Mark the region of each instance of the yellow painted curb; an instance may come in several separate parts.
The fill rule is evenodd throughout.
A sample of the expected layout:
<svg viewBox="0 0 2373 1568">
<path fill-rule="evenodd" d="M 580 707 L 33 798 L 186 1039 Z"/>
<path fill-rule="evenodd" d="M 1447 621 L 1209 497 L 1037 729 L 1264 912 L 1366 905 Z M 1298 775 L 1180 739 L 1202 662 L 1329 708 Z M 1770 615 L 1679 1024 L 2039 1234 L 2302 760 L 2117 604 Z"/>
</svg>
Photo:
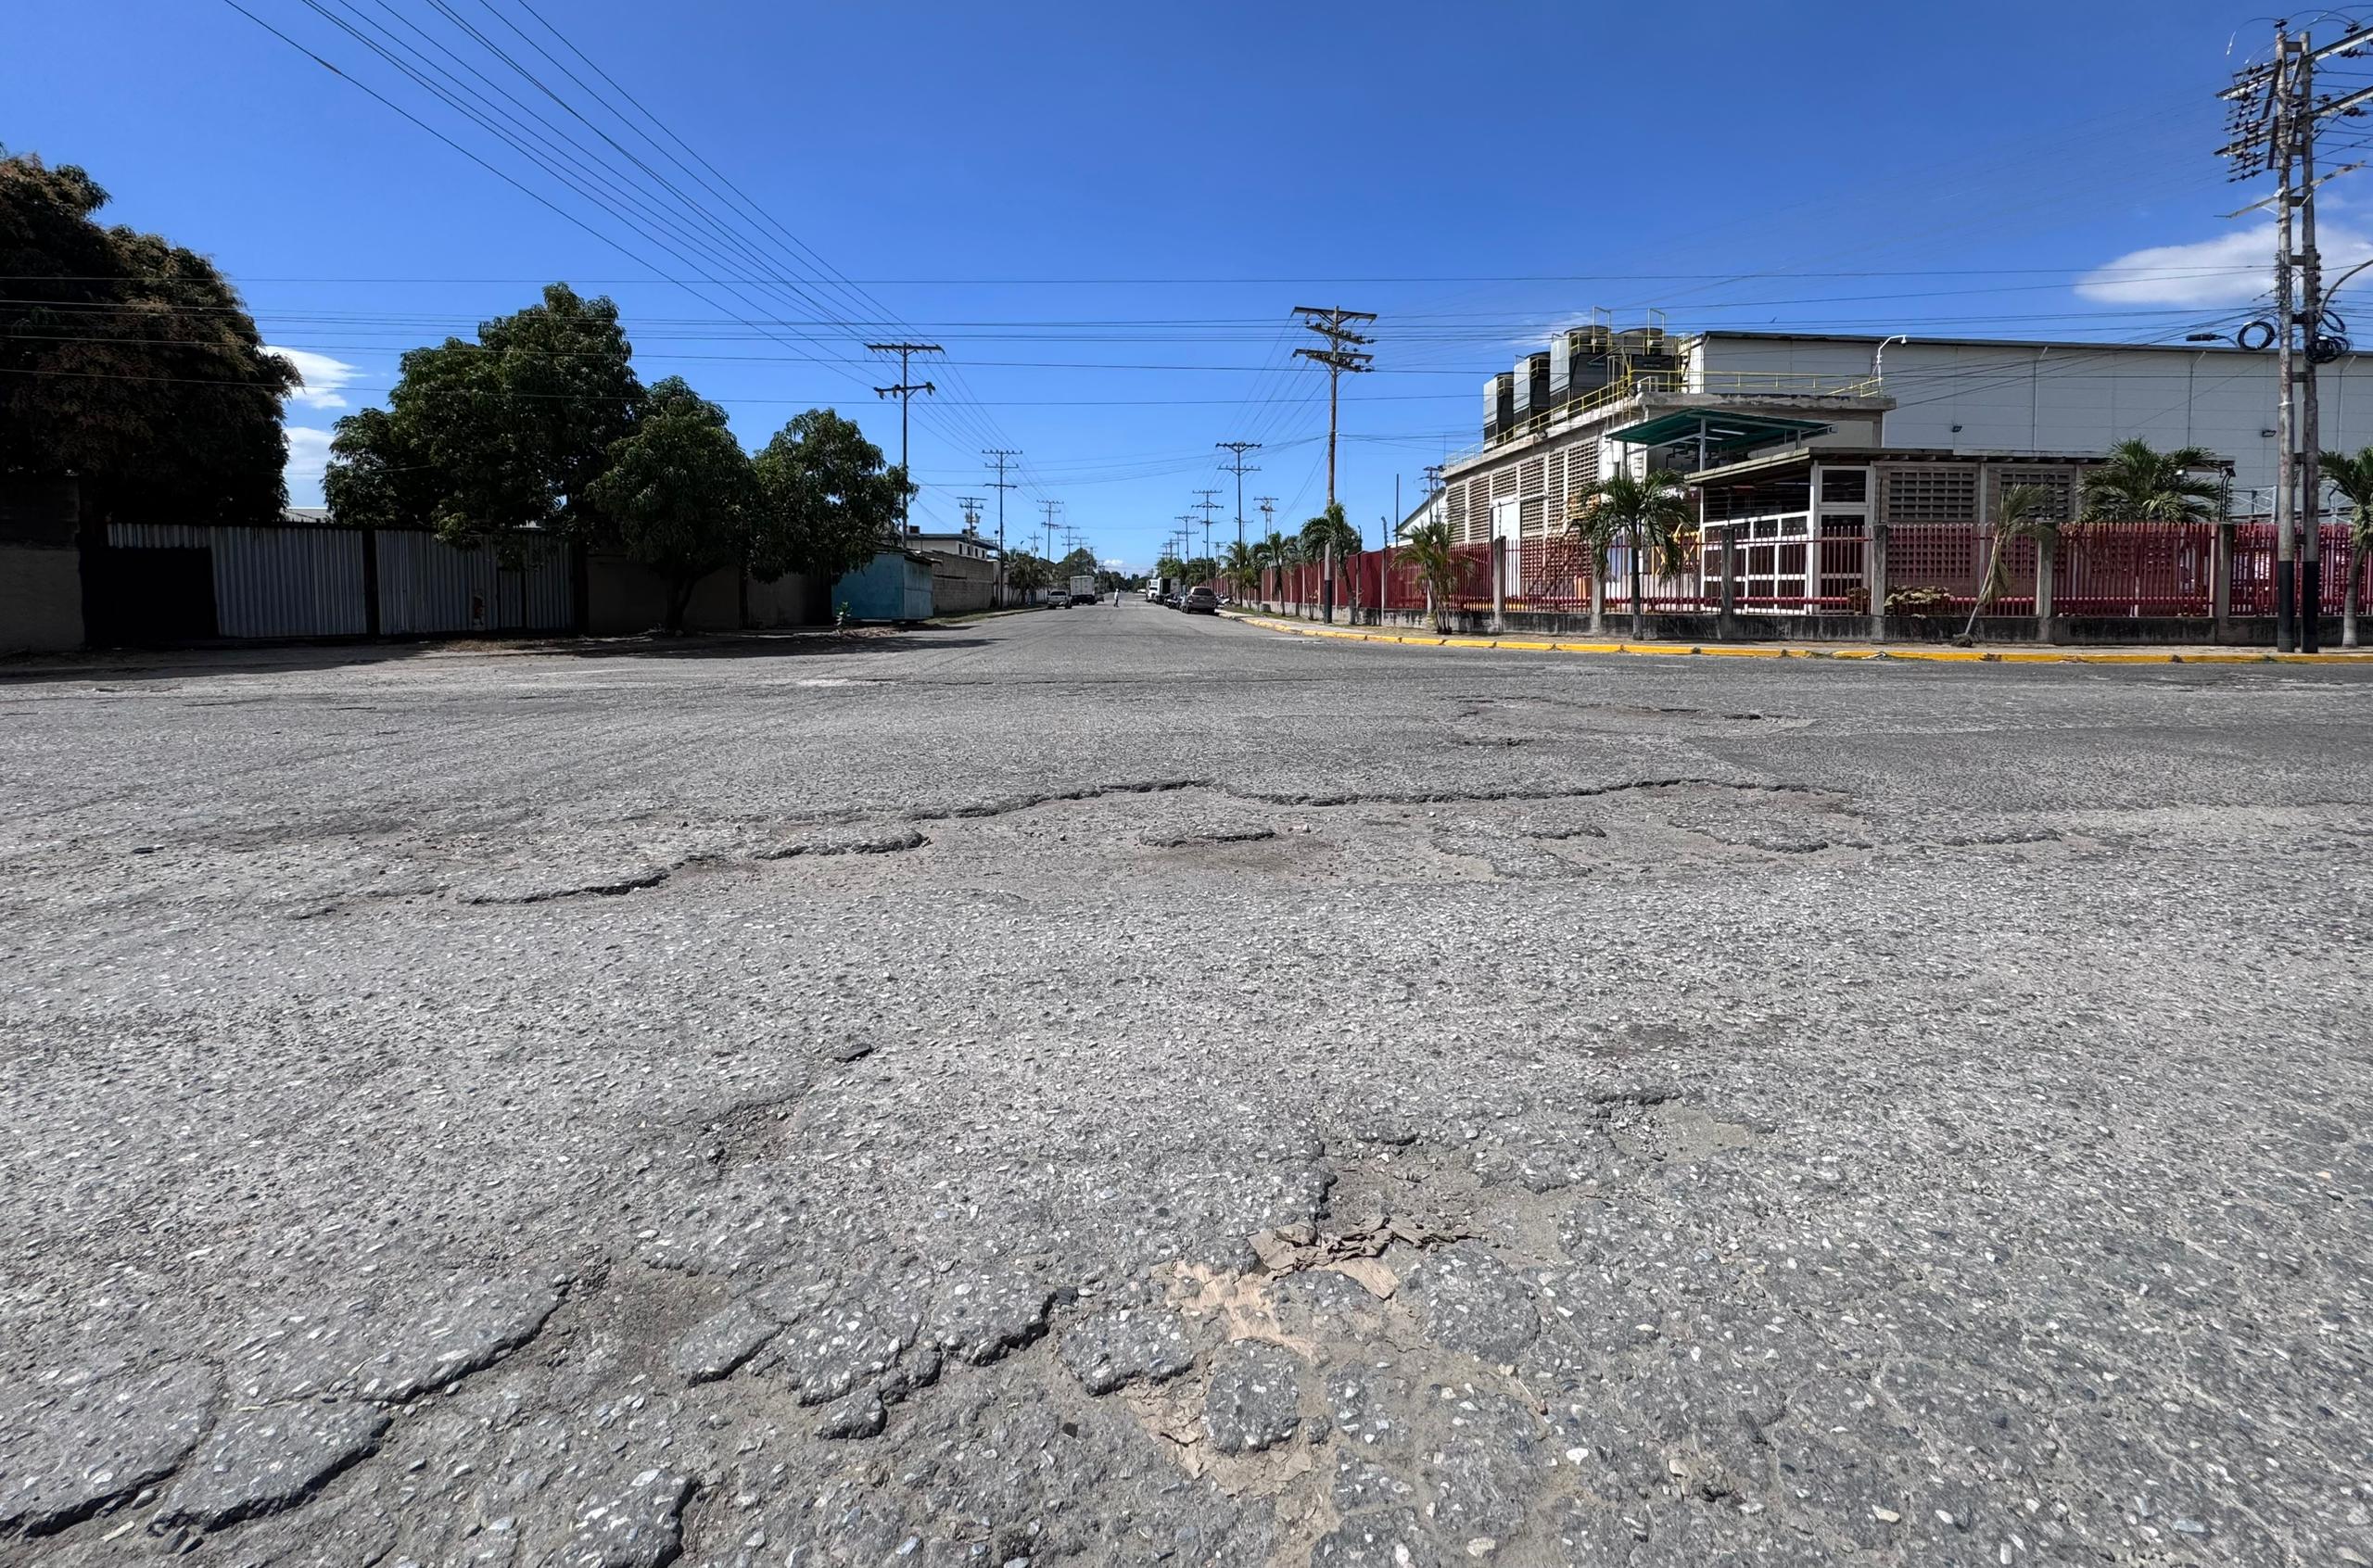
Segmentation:
<svg viewBox="0 0 2373 1568">
<path fill-rule="evenodd" d="M 1760 645 L 1542 641 L 1527 639 L 1415 635 L 1309 626 L 1234 612 L 1222 612 L 1226 618 L 1258 628 L 1288 635 L 1415 646 L 1670 657 L 1711 657 L 1969 664 L 2373 664 L 2373 651 L 2308 654 L 2247 651 L 2184 652 L 2072 651 L 1846 645 L 1764 646 Z"/>
</svg>

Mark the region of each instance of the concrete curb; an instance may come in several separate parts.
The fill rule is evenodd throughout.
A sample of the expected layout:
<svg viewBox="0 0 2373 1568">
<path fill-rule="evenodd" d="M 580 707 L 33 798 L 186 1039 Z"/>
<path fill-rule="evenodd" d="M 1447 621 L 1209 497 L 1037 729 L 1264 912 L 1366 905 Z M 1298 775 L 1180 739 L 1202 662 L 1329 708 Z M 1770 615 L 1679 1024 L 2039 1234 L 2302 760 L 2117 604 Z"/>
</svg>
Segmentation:
<svg viewBox="0 0 2373 1568">
<path fill-rule="evenodd" d="M 1640 656 L 1984 664 L 2373 664 L 2373 650 L 2313 654 L 2218 650 L 2192 651 L 2085 651 L 2010 648 L 2000 650 L 1861 645 L 1807 646 L 1602 642 L 1409 634 L 1310 626 L 1225 610 L 1223 616 L 1258 629 L 1300 636 L 1418 646 L 1590 654 L 1621 654 Z"/>
</svg>

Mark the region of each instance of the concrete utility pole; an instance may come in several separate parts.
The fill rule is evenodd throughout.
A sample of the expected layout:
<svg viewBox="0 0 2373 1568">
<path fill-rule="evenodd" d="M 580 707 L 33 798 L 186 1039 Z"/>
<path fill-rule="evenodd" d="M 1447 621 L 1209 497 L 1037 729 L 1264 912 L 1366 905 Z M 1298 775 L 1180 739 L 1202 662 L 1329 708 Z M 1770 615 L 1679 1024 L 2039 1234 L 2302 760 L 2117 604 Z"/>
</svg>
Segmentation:
<svg viewBox="0 0 2373 1568">
<path fill-rule="evenodd" d="M 1042 531 L 1042 550 L 1051 564 L 1056 530 L 1054 513 L 1062 505 L 1059 500 L 1047 499 L 1040 503 L 1046 514 Z"/>
<path fill-rule="evenodd" d="M 962 511 L 965 526 L 965 533 L 969 536 L 976 536 L 980 520 L 980 509 L 986 504 L 983 498 L 960 497 L 957 499 Z"/>
<path fill-rule="evenodd" d="M 2373 29 L 2354 28 L 2323 46 L 2278 23 L 2271 60 L 2243 70 L 2219 96 L 2233 105 L 2229 141 L 2218 153 L 2233 161 L 2237 180 L 2271 172 L 2278 178 L 2277 207 L 2276 321 L 2245 327 L 2240 340 L 2248 348 L 2269 346 L 2249 341 L 2252 328 L 2266 328 L 2277 356 L 2278 480 L 2275 496 L 2277 649 L 2316 652 L 2319 645 L 2321 588 L 2319 366 L 2347 350 L 2338 334 L 2329 335 L 2316 232 L 2316 137 L 2326 117 L 2358 113 L 2373 96 L 2373 86 L 2316 102 L 2313 84 L 2316 61 L 2373 44 Z M 2322 177 L 2327 180 L 2362 165 L 2350 165 Z M 2240 217 L 2265 201 L 2228 216 Z"/>
<path fill-rule="evenodd" d="M 1218 510 L 1218 503 L 1212 498 L 1221 492 L 1215 488 L 1199 489 L 1195 492 L 1202 499 L 1193 505 L 1203 513 L 1201 523 L 1204 537 L 1203 556 L 1208 559 L 1212 554 L 1211 545 L 1212 512 Z"/>
<path fill-rule="evenodd" d="M 1019 449 L 991 449 L 983 450 L 983 455 L 994 462 L 997 477 L 989 487 L 997 491 L 998 521 L 998 558 L 996 584 L 996 603 L 999 608 L 1005 607 L 1007 598 L 1006 573 L 1005 492 L 1018 487 L 1007 481 L 1005 475 L 1010 460 L 1020 455 Z"/>
<path fill-rule="evenodd" d="M 874 387 L 878 397 L 897 396 L 901 404 L 901 436 L 900 467 L 912 489 L 911 470 L 908 462 L 908 415 L 912 394 L 918 391 L 936 395 L 933 383 L 909 384 L 908 360 L 913 354 L 945 352 L 937 344 L 902 342 L 866 344 L 869 351 L 898 354 L 900 365 L 899 384 L 889 387 Z M 908 531 L 908 494 L 901 494 L 899 520 L 901 541 Z"/>
<path fill-rule="evenodd" d="M 1244 545 L 1243 474 L 1261 470 L 1255 465 L 1247 465 L 1244 461 L 1247 451 L 1260 449 L 1261 443 L 1250 441 L 1235 440 L 1215 443 L 1216 448 L 1232 451 L 1233 461 L 1226 468 L 1236 475 L 1237 485 L 1236 519 L 1238 546 Z"/>
<path fill-rule="evenodd" d="M 1339 308 L 1294 307 L 1292 313 L 1302 318 L 1301 325 L 1325 338 L 1329 346 L 1322 349 L 1304 348 L 1294 349 L 1294 355 L 1325 366 L 1329 373 L 1329 424 L 1327 456 L 1327 501 L 1331 507 L 1337 498 L 1337 450 L 1339 375 L 1346 372 L 1364 373 L 1373 368 L 1373 356 L 1361 348 L 1374 340 L 1351 329 L 1354 323 L 1372 323 L 1377 319 L 1374 313 Z"/>
</svg>

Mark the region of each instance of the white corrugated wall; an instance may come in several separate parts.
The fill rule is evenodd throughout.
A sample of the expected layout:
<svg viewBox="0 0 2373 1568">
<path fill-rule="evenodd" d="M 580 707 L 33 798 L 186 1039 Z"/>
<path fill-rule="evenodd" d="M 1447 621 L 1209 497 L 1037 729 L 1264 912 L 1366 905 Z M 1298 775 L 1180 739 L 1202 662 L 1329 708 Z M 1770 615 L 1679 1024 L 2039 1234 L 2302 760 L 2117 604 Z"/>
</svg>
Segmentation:
<svg viewBox="0 0 2373 1568">
<path fill-rule="evenodd" d="M 519 570 L 506 570 L 494 546 L 459 550 L 426 533 L 382 531 L 376 538 L 381 630 L 387 636 L 501 630 L 566 631 L 573 626 L 573 599 L 566 546 L 556 538 L 527 538 L 517 543 Z"/>
<path fill-rule="evenodd" d="M 363 584 L 362 535 L 352 530 L 308 527 L 109 523 L 108 542 L 115 548 L 205 548 L 210 552 L 217 632 L 227 638 L 296 638 L 364 635 L 368 629 Z"/>
<path fill-rule="evenodd" d="M 217 629 L 222 637 L 287 638 L 367 635 L 363 531 L 335 527 L 110 523 L 108 543 L 123 549 L 208 549 L 211 554 Z M 574 599 L 567 545 L 555 537 L 519 538 L 510 555 L 518 567 L 507 570 L 495 546 L 459 550 L 423 531 L 380 530 L 374 539 L 381 634 L 393 636 L 494 631 L 568 631 L 574 629 Z"/>
</svg>

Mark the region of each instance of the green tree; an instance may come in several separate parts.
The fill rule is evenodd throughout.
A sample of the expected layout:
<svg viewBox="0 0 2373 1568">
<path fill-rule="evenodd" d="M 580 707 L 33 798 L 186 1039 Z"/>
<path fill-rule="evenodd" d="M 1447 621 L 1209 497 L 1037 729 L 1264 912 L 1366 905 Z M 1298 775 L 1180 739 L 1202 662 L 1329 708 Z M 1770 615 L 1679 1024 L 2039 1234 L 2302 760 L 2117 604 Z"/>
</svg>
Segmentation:
<svg viewBox="0 0 2373 1568">
<path fill-rule="evenodd" d="M 2351 546 L 2348 580 L 2343 592 L 2342 647 L 2358 647 L 2359 587 L 2364 575 L 2363 563 L 2373 550 L 2373 446 L 2367 446 L 2354 455 L 2338 452 L 2322 453 L 2319 467 L 2324 477 L 2347 502 Z"/>
<path fill-rule="evenodd" d="M 1983 609 L 2008 590 L 2007 546 L 2020 539 L 2034 539 L 2039 551 L 2049 551 L 2056 540 L 2059 524 L 2050 514 L 2052 494 L 2042 486 L 2015 484 L 2003 487 L 1992 526 L 1988 561 L 1961 638 L 1964 642 L 1973 639 L 1974 625 Z M 2039 563 L 2038 572 L 2049 570 Z"/>
<path fill-rule="evenodd" d="M 1154 571 L 1157 575 L 1168 577 L 1174 581 L 1185 577 L 1186 562 L 1174 553 L 1166 552 L 1157 560 Z"/>
<path fill-rule="evenodd" d="M 1646 621 L 1643 589 L 1643 558 L 1649 550 L 1656 550 L 1668 574 L 1673 567 L 1694 519 L 1681 478 L 1668 470 L 1650 470 L 1644 476 L 1632 474 L 1627 466 L 1605 478 L 1586 497 L 1575 524 L 1593 557 L 1594 585 L 1603 577 L 1603 564 L 1611 545 L 1619 538 L 1628 544 L 1633 638 L 1644 639 Z M 1601 626 L 1603 595 L 1593 591 L 1593 631 Z"/>
<path fill-rule="evenodd" d="M 593 541 L 604 537 L 603 520 L 588 502 L 618 442 L 632 433 L 644 397 L 615 304 L 604 297 L 588 300 L 562 283 L 546 285 L 539 304 L 481 323 L 476 343 L 457 338 L 406 352 L 386 410 L 367 410 L 337 423 L 324 491 L 337 521 L 367 525 L 430 525 L 450 541 L 466 543 L 531 525 Z"/>
<path fill-rule="evenodd" d="M 1028 550 L 1016 549 L 1006 556 L 1006 580 L 1010 589 L 1027 595 L 1051 585 L 1054 579 L 1054 568 L 1052 563 Z"/>
<path fill-rule="evenodd" d="M 604 472 L 588 487 L 585 498 L 601 510 L 625 553 L 660 576 L 666 588 L 663 625 L 670 632 L 680 632 L 692 594 L 701 579 L 726 566 L 741 567 L 768 553 L 755 536 L 773 532 L 751 462 L 730 432 L 724 410 L 696 395 L 681 378 L 670 377 L 651 387 L 634 430 L 613 445 Z"/>
<path fill-rule="evenodd" d="M 1303 559 L 1313 563 L 1325 563 L 1328 548 L 1332 546 L 1333 559 L 1339 568 L 1361 552 L 1363 543 L 1359 530 L 1349 523 L 1340 502 L 1329 502 L 1323 512 L 1304 524 L 1298 537 Z"/>
<path fill-rule="evenodd" d="M 1249 598 L 1256 596 L 1259 567 L 1256 545 L 1238 540 L 1229 546 L 1222 562 L 1223 573 L 1232 582 L 1237 598 Z"/>
<path fill-rule="evenodd" d="M 1415 525 L 1406 532 L 1393 553 L 1393 562 L 1414 572 L 1426 595 L 1428 610 L 1437 630 L 1446 630 L 1447 605 L 1456 585 L 1459 566 L 1447 520 L 1439 519 Z"/>
<path fill-rule="evenodd" d="M 0 153 L 0 474 L 79 476 L 92 512 L 185 521 L 275 521 L 286 502 L 282 399 L 301 379 L 289 361 L 268 351 L 236 292 L 208 259 L 159 236 L 95 221 L 109 196 L 82 168 Z"/>
<path fill-rule="evenodd" d="M 2203 448 L 2185 447 L 2162 453 L 2141 438 L 2132 438 L 2113 445 L 2106 462 L 2087 472 L 2084 481 L 2079 521 L 2178 522 L 2204 520 L 2215 516 L 2221 502 L 2221 485 L 2206 475 L 2217 467 L 2217 459 Z"/>
<path fill-rule="evenodd" d="M 763 580 L 792 570 L 830 580 L 865 565 L 882 549 L 894 546 L 901 501 L 908 492 L 904 470 L 885 463 L 881 449 L 864 437 L 858 426 L 829 409 L 808 410 L 787 423 L 757 454 L 753 464 L 770 522 L 753 558 L 753 573 Z"/>
</svg>

